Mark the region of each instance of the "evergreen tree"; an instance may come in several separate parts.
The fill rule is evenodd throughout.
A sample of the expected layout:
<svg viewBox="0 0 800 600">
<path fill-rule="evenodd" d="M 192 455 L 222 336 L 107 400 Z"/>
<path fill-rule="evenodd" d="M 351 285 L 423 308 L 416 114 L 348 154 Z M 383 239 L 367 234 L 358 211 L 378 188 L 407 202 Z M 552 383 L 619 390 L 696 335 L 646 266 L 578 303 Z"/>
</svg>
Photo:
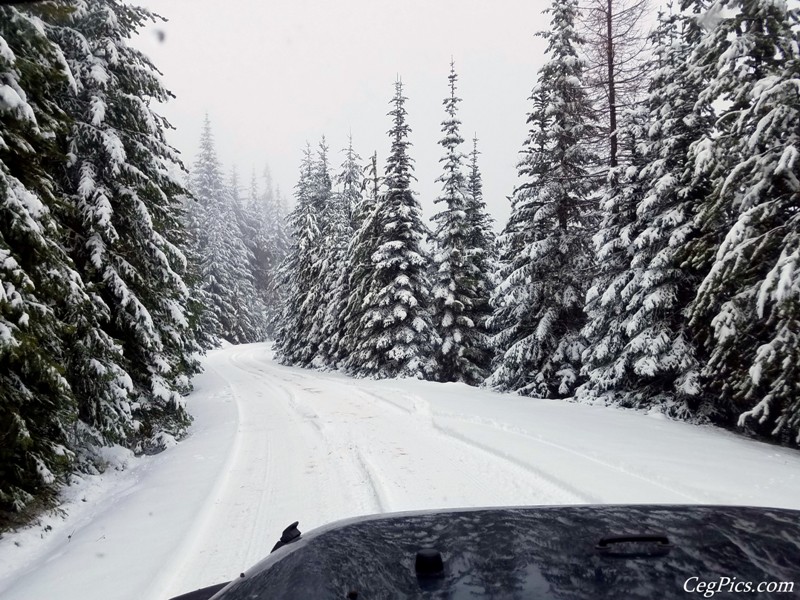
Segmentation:
<svg viewBox="0 0 800 600">
<path fill-rule="evenodd" d="M 483 196 L 483 186 L 478 161 L 477 137 L 473 137 L 470 168 L 467 184 L 468 193 L 467 212 L 470 229 L 467 238 L 466 260 L 470 270 L 474 275 L 475 297 L 473 301 L 473 317 L 478 331 L 482 333 L 484 341 L 482 355 L 477 355 L 476 364 L 481 364 L 488 375 L 491 371 L 495 350 L 492 340 L 492 330 L 490 325 L 493 312 L 491 301 L 491 297 L 495 284 L 497 265 L 498 242 L 494 231 L 494 221 L 487 211 L 486 203 Z"/>
<path fill-rule="evenodd" d="M 442 125 L 443 138 L 439 143 L 445 150 L 445 155 L 440 161 L 444 167 L 444 173 L 436 180 L 442 183 L 444 193 L 435 200 L 446 207 L 432 218 L 436 224 L 434 264 L 433 313 L 438 335 L 436 357 L 439 381 L 460 381 L 475 385 L 481 383 L 488 373 L 490 357 L 487 337 L 481 326 L 481 316 L 475 310 L 486 299 L 487 286 L 480 286 L 486 281 L 476 262 L 470 245 L 480 233 L 480 215 L 473 214 L 476 208 L 475 200 L 469 193 L 468 183 L 463 171 L 464 154 L 458 148 L 464 141 L 459 132 L 460 122 L 457 117 L 457 107 L 460 100 L 456 95 L 457 75 L 452 62 L 449 79 L 450 96 L 443 100 L 447 116 Z M 473 171 L 473 184 L 479 185 L 479 173 Z"/>
<path fill-rule="evenodd" d="M 260 341 L 266 339 L 266 307 L 264 301 L 264 290 L 262 283 L 266 277 L 265 272 L 268 268 L 269 241 L 265 240 L 265 225 L 263 215 L 258 204 L 253 202 L 252 189 L 253 180 L 251 183 L 251 194 L 245 199 L 239 183 L 238 172 L 234 166 L 231 174 L 230 189 L 233 210 L 238 228 L 238 236 L 241 240 L 246 250 L 247 260 L 246 266 L 249 276 L 248 286 L 252 286 L 253 294 L 248 297 L 243 297 L 243 307 L 252 323 L 253 330 L 249 336 L 252 341 Z"/>
<path fill-rule="evenodd" d="M 343 202 L 346 209 L 347 219 L 350 228 L 353 229 L 357 226 L 356 215 L 357 211 L 363 200 L 364 182 L 364 170 L 361 164 L 361 158 L 358 153 L 354 151 L 351 134 L 348 139 L 348 147 L 344 150 L 345 154 L 345 159 L 340 168 L 341 169 L 335 181 L 339 187 L 339 192 L 343 197 Z"/>
<path fill-rule="evenodd" d="M 318 350 L 309 343 L 312 309 L 316 304 L 317 268 L 319 264 L 319 242 L 320 231 L 318 223 L 319 215 L 316 200 L 315 185 L 319 178 L 315 173 L 315 163 L 310 146 L 306 146 L 300 168 L 300 177 L 295 189 L 296 206 L 288 216 L 291 243 L 287 256 L 280 268 L 281 284 L 286 291 L 281 321 L 276 333 L 275 347 L 279 358 L 284 364 L 308 366 Z"/>
<path fill-rule="evenodd" d="M 647 407 L 658 406 L 672 414 L 686 418 L 706 416 L 710 407 L 699 403 L 697 354 L 686 327 L 685 311 L 696 291 L 699 280 L 698 272 L 683 262 L 686 248 L 696 235 L 692 221 L 709 190 L 704 178 L 697 176 L 689 158 L 689 149 L 694 142 L 710 132 L 713 116 L 709 104 L 698 101 L 702 83 L 692 77 L 686 65 L 691 47 L 696 42 L 699 30 L 683 17 L 661 15 L 660 24 L 655 33 L 656 51 L 653 77 L 647 102 L 648 139 L 640 147 L 644 164 L 633 183 L 640 188 L 634 220 L 621 237 L 630 253 L 628 271 L 621 274 L 614 285 L 598 296 L 607 314 L 617 315 L 611 324 L 596 319 L 595 330 L 610 332 L 593 346 L 593 357 L 587 361 L 592 369 L 590 383 L 595 392 L 606 393 L 625 406 Z M 603 264 L 608 259 L 601 255 L 598 260 Z"/>
<path fill-rule="evenodd" d="M 323 284 L 328 303 L 322 326 L 323 352 L 325 364 L 335 367 L 344 356 L 344 348 L 340 345 L 347 327 L 344 316 L 351 293 L 349 259 L 356 230 L 356 217 L 361 207 L 364 175 L 360 156 L 354 151 L 351 136 L 348 146 L 345 150 L 345 159 L 336 178 L 336 182 L 339 188 L 333 199 L 335 209 L 323 233 L 323 247 L 327 249 L 327 263 L 324 268 L 325 280 Z"/>
<path fill-rule="evenodd" d="M 273 188 L 269 168 L 265 166 L 264 175 L 264 190 L 259 192 L 257 180 L 254 172 L 252 178 L 248 203 L 250 212 L 254 215 L 256 226 L 254 276 L 256 291 L 264 306 L 264 331 L 269 336 L 273 336 L 280 313 L 281 298 L 277 275 L 280 264 L 285 258 L 288 245 L 284 224 L 285 215 L 280 206 L 278 196 Z"/>
<path fill-rule="evenodd" d="M 468 238 L 468 249 L 467 257 L 476 272 L 483 274 L 482 280 L 478 282 L 481 302 L 474 308 L 484 316 L 480 319 L 484 321 L 491 313 L 491 307 L 489 301 L 489 293 L 492 287 L 491 280 L 496 267 L 497 251 L 497 242 L 493 227 L 494 219 L 488 214 L 483 194 L 483 184 L 478 162 L 479 153 L 477 146 L 478 138 L 473 137 L 473 149 L 470 155 L 470 167 L 467 182 L 468 195 L 467 210 L 470 226 L 470 234 Z"/>
<path fill-rule="evenodd" d="M 498 241 L 499 261 L 497 276 L 497 285 L 491 297 L 492 315 L 489 321 L 489 326 L 494 335 L 492 340 L 497 351 L 493 365 L 494 372 L 485 383 L 506 389 L 520 389 L 527 385 L 528 368 L 524 345 L 518 345 L 514 352 L 509 352 L 517 342 L 525 340 L 533 329 L 532 313 L 527 311 L 527 305 L 532 301 L 530 297 L 531 287 L 526 273 L 530 268 L 526 248 L 533 243 L 535 229 L 533 221 L 535 212 L 530 195 L 517 191 L 511 198 L 511 212 Z M 528 117 L 529 134 L 525 144 L 530 147 L 529 154 L 543 155 L 545 151 L 545 131 L 547 126 L 545 112 L 547 99 L 545 89 L 538 85 L 534 89 L 530 98 L 534 106 Z M 536 181 L 544 175 L 544 162 L 537 162 L 525 167 L 526 176 Z M 519 173 L 524 166 L 521 162 L 517 167 Z"/>
<path fill-rule="evenodd" d="M 202 253 L 208 243 L 207 232 L 205 228 L 206 218 L 203 212 L 204 208 L 196 198 L 190 195 L 186 195 L 183 200 L 184 225 L 186 232 L 186 240 L 182 248 L 187 260 L 187 267 L 185 279 L 190 291 L 189 311 L 188 320 L 200 347 L 205 350 L 213 349 L 219 345 L 220 341 L 219 334 L 222 328 L 212 307 L 212 302 L 203 286 L 202 271 Z"/>
<path fill-rule="evenodd" d="M 800 319 L 800 166 L 800 101 L 796 87 L 800 72 L 798 9 L 788 9 L 785 3 L 762 0 L 720 0 L 700 16 L 707 31 L 693 54 L 690 68 L 710 80 L 700 97 L 725 106 L 717 122 L 718 134 L 706 144 L 696 144 L 692 151 L 698 169 L 703 167 L 710 156 L 716 159 L 712 191 L 697 220 L 702 236 L 697 251 L 710 268 L 691 307 L 691 323 L 710 356 L 702 372 L 706 395 L 718 397 L 718 405 L 742 426 L 800 445 L 800 342 L 798 330 Z M 717 244 L 720 229 L 725 237 Z"/>
<path fill-rule="evenodd" d="M 231 343 L 247 343 L 265 339 L 261 325 L 263 317 L 254 302 L 256 295 L 251 270 L 251 255 L 243 241 L 231 188 L 224 183 L 214 144 L 210 121 L 206 118 L 200 142 L 200 150 L 192 170 L 191 191 L 199 206 L 200 229 L 203 231 L 199 249 L 200 286 L 208 303 L 207 309 L 213 314 L 213 321 L 219 325 L 217 336 Z"/>
<path fill-rule="evenodd" d="M 73 90 L 63 96 L 62 105 L 73 121 L 67 137 L 68 161 L 62 186 L 75 208 L 74 238 L 69 250 L 94 302 L 97 321 L 77 323 L 80 335 L 70 362 L 78 365 L 67 374 L 81 400 L 81 415 L 103 434 L 115 436 L 120 430 L 104 425 L 127 419 L 121 428 L 135 432 L 143 447 L 161 444 L 161 429 L 180 434 L 188 422 L 180 397 L 189 390 L 189 377 L 200 368 L 192 354 L 197 348 L 187 320 L 188 291 L 182 277 L 187 263 L 178 248 L 183 242 L 183 230 L 180 222 L 182 186 L 169 173 L 180 164 L 177 152 L 166 143 L 163 131 L 170 125 L 150 108 L 150 101 L 165 101 L 171 96 L 161 83 L 155 68 L 143 54 L 129 45 L 129 38 L 155 16 L 145 9 L 105 0 L 80 0 L 69 15 L 49 21 L 48 31 L 59 44 L 73 77 Z M 105 370 L 112 364 L 117 372 L 100 391 L 96 379 L 85 375 L 99 369 L 98 362 Z M 108 345 L 111 339 L 119 341 L 121 355 Z M 129 376 L 133 387 L 126 391 L 125 373 Z M 127 407 L 136 405 L 131 421 Z M 87 360 L 94 366 L 86 371 Z"/>
<path fill-rule="evenodd" d="M 349 369 L 357 375 L 382 378 L 403 376 L 422 377 L 428 373 L 434 335 L 429 312 L 429 286 L 426 275 L 428 260 L 423 246 L 426 230 L 421 218 L 421 209 L 410 188 L 413 172 L 412 162 L 408 154 L 410 128 L 406 122 L 405 98 L 402 93 L 402 83 L 398 80 L 390 114 L 393 119 L 393 126 L 389 133 L 392 143 L 385 173 L 385 191 L 378 200 L 371 225 L 376 235 L 376 250 L 371 256 L 373 271 L 365 298 L 365 313 L 360 322 L 361 329 L 354 353 L 350 356 Z"/>
<path fill-rule="evenodd" d="M 2 6 L 0 14 L 0 511 L 20 511 L 38 494 L 51 489 L 58 476 L 68 467 L 73 455 L 67 447 L 78 407 L 61 369 L 68 326 L 59 316 L 60 305 L 84 305 L 85 291 L 59 240 L 65 239 L 54 213 L 59 211 L 56 185 L 51 176 L 59 153 L 52 143 L 55 134 L 64 132 L 66 119 L 55 100 L 61 87 L 68 83 L 56 49 L 45 37 L 35 21 L 15 7 Z"/>
<path fill-rule="evenodd" d="M 345 234 L 344 229 L 346 225 L 346 210 L 340 205 L 339 198 L 333 194 L 328 154 L 329 149 L 324 135 L 318 147 L 316 160 L 313 164 L 311 186 L 311 202 L 317 217 L 318 235 L 310 277 L 309 293 L 304 300 L 303 307 L 309 326 L 305 341 L 311 352 L 304 366 L 324 366 L 329 362 L 330 340 L 326 339 L 324 330 L 335 282 L 335 275 L 328 270 L 336 268 L 341 251 L 341 243 L 339 238 Z"/>
<path fill-rule="evenodd" d="M 242 200 L 242 212 L 247 215 L 248 226 L 246 233 L 243 229 L 244 239 L 251 253 L 251 270 L 253 277 L 254 285 L 262 313 L 263 326 L 266 327 L 266 306 L 265 302 L 270 284 L 270 272 L 278 266 L 273 264 L 273 254 L 272 249 L 273 241 L 270 237 L 270 230 L 268 208 L 265 203 L 266 194 L 260 192 L 255 171 L 253 170 L 247 194 L 247 198 Z"/>
<path fill-rule="evenodd" d="M 349 198 L 340 193 L 331 193 L 323 217 L 323 223 L 320 239 L 320 255 L 318 268 L 319 276 L 320 300 L 313 320 L 315 333 L 319 341 L 319 348 L 314 366 L 322 367 L 335 363 L 336 336 L 339 323 L 339 305 L 338 298 L 340 293 L 339 282 L 345 265 L 347 244 L 352 237 L 352 230 L 350 222 Z"/>
<path fill-rule="evenodd" d="M 639 174 L 645 162 L 636 147 L 641 140 L 642 123 L 633 122 L 633 115 L 628 115 L 628 122 L 616 136 L 623 151 L 626 146 L 631 149 L 626 160 L 609 170 L 604 193 L 600 203 L 601 219 L 599 228 L 593 239 L 596 255 L 596 271 L 586 297 L 587 322 L 583 330 L 588 346 L 582 355 L 583 371 L 590 380 L 580 388 L 578 395 L 584 398 L 601 398 L 608 402 L 616 402 L 624 389 L 633 386 L 626 378 L 636 378 L 630 372 L 631 338 L 626 331 L 631 318 L 627 311 L 632 281 L 636 276 L 630 262 L 635 252 L 634 240 L 641 229 L 636 225 L 636 211 L 642 199 L 644 189 Z"/>
<path fill-rule="evenodd" d="M 580 332 L 584 322 L 583 301 L 592 264 L 591 237 L 594 224 L 593 195 L 596 184 L 590 170 L 598 163 L 590 148 L 592 135 L 591 110 L 582 81 L 583 64 L 576 51 L 581 41 L 574 29 L 578 8 L 576 0 L 553 3 L 550 32 L 542 34 L 548 41 L 547 60 L 539 74 L 539 84 L 532 94 L 534 108 L 528 119 L 531 127 L 519 167 L 519 176 L 525 181 L 517 188 L 512 204 L 512 214 L 504 234 L 502 278 L 494 297 L 495 315 L 492 322 L 499 328 L 495 340 L 501 353 L 496 369 L 487 382 L 494 387 L 540 397 L 567 397 L 579 383 L 580 360 L 585 344 Z"/>
<path fill-rule="evenodd" d="M 362 184 L 362 199 L 356 206 L 353 215 L 354 234 L 346 253 L 346 268 L 343 274 L 346 279 L 346 293 L 342 292 L 343 306 L 340 311 L 340 333 L 336 355 L 337 363 L 349 370 L 354 370 L 358 365 L 354 360 L 356 348 L 362 334 L 361 323 L 368 309 L 368 295 L 373 273 L 372 257 L 378 248 L 379 238 L 377 226 L 377 208 L 382 191 L 383 181 L 378 169 L 377 153 L 372 154 Z"/>
</svg>

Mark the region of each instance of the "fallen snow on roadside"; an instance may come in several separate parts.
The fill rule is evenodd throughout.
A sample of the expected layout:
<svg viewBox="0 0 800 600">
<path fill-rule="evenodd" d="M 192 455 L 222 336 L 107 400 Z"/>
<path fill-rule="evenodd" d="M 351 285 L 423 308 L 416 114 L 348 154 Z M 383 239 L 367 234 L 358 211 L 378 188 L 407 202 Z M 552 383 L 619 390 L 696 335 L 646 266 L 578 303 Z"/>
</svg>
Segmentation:
<svg viewBox="0 0 800 600">
<path fill-rule="evenodd" d="M 229 580 L 267 554 L 285 526 L 297 519 L 303 531 L 345 517 L 378 512 L 468 506 L 598 503 L 716 503 L 800 508 L 800 452 L 747 440 L 726 432 L 615 409 L 502 395 L 461 385 L 411 381 L 370 381 L 279 366 L 265 344 L 227 347 L 210 353 L 187 404 L 195 419 L 189 439 L 153 457 L 119 456 L 104 476 L 87 478 L 66 491 L 66 518 L 50 516 L 41 525 L 0 538 L 0 596 L 5 599 L 164 599 L 202 586 Z"/>
<path fill-rule="evenodd" d="M 51 542 L 55 539 L 65 540 L 63 544 L 65 552 L 70 546 L 74 534 L 92 521 L 99 503 L 111 503 L 131 492 L 135 486 L 137 470 L 145 465 L 146 460 L 135 457 L 132 452 L 119 446 L 103 449 L 101 457 L 107 466 L 102 474 L 76 474 L 70 477 L 70 484 L 61 491 L 59 508 L 40 517 L 34 525 L 13 533 L 4 533 L 0 539 L 0 590 L 12 577 L 19 577 L 35 568 L 45 558 L 50 559 L 54 554 L 51 550 Z"/>
</svg>

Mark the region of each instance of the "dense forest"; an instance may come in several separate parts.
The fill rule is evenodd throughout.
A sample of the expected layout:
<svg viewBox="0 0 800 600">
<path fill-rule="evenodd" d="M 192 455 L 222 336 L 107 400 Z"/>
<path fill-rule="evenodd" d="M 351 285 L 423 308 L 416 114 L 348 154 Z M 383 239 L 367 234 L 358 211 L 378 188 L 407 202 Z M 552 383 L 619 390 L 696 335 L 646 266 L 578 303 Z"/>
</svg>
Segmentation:
<svg viewBox="0 0 800 600">
<path fill-rule="evenodd" d="M 102 446 L 120 444 L 142 453 L 159 451 L 185 434 L 190 418 L 183 404 L 194 374 L 199 373 L 199 354 L 224 339 L 236 343 L 266 339 L 275 320 L 273 267 L 282 260 L 284 209 L 267 171 L 247 189 L 246 199 L 235 180 L 226 181 L 215 156 L 209 126 L 203 131 L 201 152 L 188 179 L 178 153 L 165 140 L 170 125 L 150 107 L 171 97 L 154 65 L 130 44 L 132 34 L 156 19 L 148 11 L 113 0 L 83 0 L 0 7 L 0 440 L 0 508 L 6 515 L 20 511 L 36 499 L 48 500 L 59 481 L 74 469 L 93 471 L 104 468 Z M 236 265 L 238 270 L 219 269 L 223 265 Z"/>
<path fill-rule="evenodd" d="M 304 150 L 291 211 L 264 168 L 244 183 L 220 164 L 208 118 L 200 134 L 200 152 L 188 169 L 164 136 L 171 126 L 150 104 L 171 98 L 154 65 L 130 43 L 131 35 L 157 18 L 146 10 L 114 0 L 56 0 L 19 7 L 0 6 L 0 509 L 7 516 L 48 499 L 70 471 L 103 469 L 101 447 L 117 443 L 142 453 L 159 451 L 185 434 L 190 418 L 183 404 L 203 351 L 220 344 L 274 340 L 278 359 L 286 364 L 343 371 L 357 377 L 411 377 L 484 386 L 517 394 L 653 410 L 697 423 L 712 423 L 789 445 L 800 444 L 800 16 L 780 0 L 691 0 L 661 9 L 652 32 L 645 32 L 646 8 L 642 2 L 558 0 L 548 12 L 547 51 L 520 125 L 521 148 L 517 183 L 509 188 L 512 213 L 498 233 L 486 206 L 505 199 L 484 198 L 479 140 L 462 138 L 456 65 L 442 76 L 441 187 L 432 221 L 426 223 L 416 193 L 405 84 L 398 79 L 390 103 L 389 152 L 383 165 L 375 152 L 364 161 L 350 139 L 337 160 L 325 140 Z"/>
<path fill-rule="evenodd" d="M 444 382 L 457 381 L 540 398 L 560 398 L 653 410 L 698 423 L 715 423 L 791 445 L 800 443 L 800 163 L 800 56 L 798 52 L 798 13 L 781 2 L 750 0 L 710 3 L 699 0 L 662 8 L 650 36 L 639 35 L 646 12 L 643 2 L 597 2 L 583 8 L 574 0 L 553 3 L 545 61 L 533 88 L 510 218 L 496 239 L 483 197 L 477 140 L 466 155 L 458 117 L 457 74 L 451 65 L 448 94 L 443 102 L 440 212 L 426 225 L 413 190 L 413 163 L 403 85 L 399 80 L 391 104 L 390 153 L 381 176 L 374 155 L 365 172 L 350 146 L 333 186 L 327 145 L 305 153 L 290 220 L 291 244 L 280 279 L 287 295 L 275 346 L 284 364 L 339 369 L 359 377 L 416 377 Z"/>
</svg>

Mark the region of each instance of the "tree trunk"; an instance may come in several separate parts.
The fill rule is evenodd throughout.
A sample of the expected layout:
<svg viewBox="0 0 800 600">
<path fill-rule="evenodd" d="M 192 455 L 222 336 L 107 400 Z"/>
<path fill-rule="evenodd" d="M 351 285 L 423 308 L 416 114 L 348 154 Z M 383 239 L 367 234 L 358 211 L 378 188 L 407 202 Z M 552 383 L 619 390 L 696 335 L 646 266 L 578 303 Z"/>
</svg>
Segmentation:
<svg viewBox="0 0 800 600">
<path fill-rule="evenodd" d="M 609 114 L 610 158 L 609 164 L 611 168 L 617 167 L 617 116 L 614 61 L 614 45 L 612 25 L 613 17 L 613 0 L 607 0 L 606 24 L 607 44 L 606 50 L 608 82 Z"/>
</svg>

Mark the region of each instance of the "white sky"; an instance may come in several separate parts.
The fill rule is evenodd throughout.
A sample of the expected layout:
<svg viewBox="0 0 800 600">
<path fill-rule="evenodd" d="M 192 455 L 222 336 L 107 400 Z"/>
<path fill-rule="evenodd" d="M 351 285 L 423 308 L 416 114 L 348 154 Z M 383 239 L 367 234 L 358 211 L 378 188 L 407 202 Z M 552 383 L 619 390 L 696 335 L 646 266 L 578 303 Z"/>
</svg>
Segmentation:
<svg viewBox="0 0 800 600">
<path fill-rule="evenodd" d="M 381 171 L 388 151 L 389 105 L 396 77 L 400 74 L 406 86 L 408 118 L 418 183 L 415 189 L 427 215 L 432 214 L 442 149 L 438 144 L 450 57 L 454 58 L 460 79 L 462 134 L 468 141 L 463 150 L 469 152 L 474 131 L 478 134 L 487 205 L 502 228 L 509 211 L 507 198 L 515 186 L 517 156 L 526 135 L 527 99 L 544 56 L 545 41 L 533 35 L 549 25 L 549 17 L 540 13 L 549 3 L 545 0 L 337 0 L 137 0 L 170 20 L 144 32 L 136 43 L 164 74 L 164 81 L 177 98 L 160 110 L 178 130 L 169 135 L 189 166 L 194 159 L 204 113 L 210 114 L 220 157 L 227 170 L 236 164 L 243 184 L 248 185 L 253 167 L 260 173 L 267 162 L 286 196 L 292 193 L 305 140 L 315 145 L 324 133 L 332 150 L 332 163 L 338 167 L 351 130 L 355 148 L 365 160 L 377 149 Z M 155 29 L 165 33 L 162 42 Z"/>
</svg>

